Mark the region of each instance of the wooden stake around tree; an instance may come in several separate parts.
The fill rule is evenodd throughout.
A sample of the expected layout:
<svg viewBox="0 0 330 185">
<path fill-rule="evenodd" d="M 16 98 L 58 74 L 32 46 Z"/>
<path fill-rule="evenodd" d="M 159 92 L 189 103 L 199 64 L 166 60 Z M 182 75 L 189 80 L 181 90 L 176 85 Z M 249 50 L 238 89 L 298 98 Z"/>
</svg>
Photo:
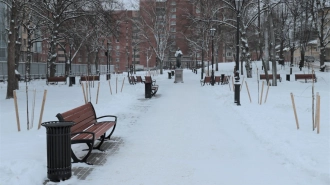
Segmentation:
<svg viewBox="0 0 330 185">
<path fill-rule="evenodd" d="M 293 107 L 294 113 L 295 118 L 296 122 L 297 129 L 299 129 L 299 125 L 297 115 L 295 106 L 294 97 L 292 93 L 290 93 Z"/>
<path fill-rule="evenodd" d="M 32 129 L 33 128 L 34 116 L 35 105 L 36 93 L 36 89 L 34 89 L 33 103 L 32 108 L 31 123 L 30 129 Z"/>
<path fill-rule="evenodd" d="M 246 76 L 243 76 L 242 84 L 240 86 L 240 90 L 241 92 L 244 82 L 244 77 Z"/>
<path fill-rule="evenodd" d="M 250 101 L 251 104 L 252 102 L 250 94 L 248 87 L 248 85 L 246 81 L 245 82 L 248 93 Z"/>
<path fill-rule="evenodd" d="M 98 98 L 100 85 L 100 82 L 98 82 L 98 86 L 96 100 L 96 105 L 98 102 Z"/>
<path fill-rule="evenodd" d="M 110 92 L 112 96 L 112 91 L 111 87 L 110 80 L 108 82 L 110 88 Z"/>
<path fill-rule="evenodd" d="M 260 101 L 260 106 L 262 104 L 262 100 L 263 92 L 264 85 L 264 81 L 262 81 L 262 87 L 261 92 L 260 99 L 259 103 Z"/>
<path fill-rule="evenodd" d="M 85 89 L 82 81 L 81 86 L 82 84 L 82 89 L 85 102 L 86 105 L 87 102 L 87 97 L 86 99 Z"/>
<path fill-rule="evenodd" d="M 118 81 L 118 77 L 116 77 L 116 95 L 117 93 L 117 87 Z"/>
<path fill-rule="evenodd" d="M 317 98 L 318 106 L 317 121 L 317 134 L 319 134 L 320 130 L 320 97 L 318 94 Z"/>
<path fill-rule="evenodd" d="M 268 85 L 265 99 L 264 103 L 266 103 L 267 97 L 268 97 L 268 93 L 270 85 L 270 83 L 268 83 Z"/>
<path fill-rule="evenodd" d="M 228 83 L 230 91 L 231 91 L 230 80 L 228 80 Z"/>
<path fill-rule="evenodd" d="M 121 93 L 124 85 L 125 78 L 125 76 L 122 83 Z"/>
<path fill-rule="evenodd" d="M 45 102 L 46 100 L 47 90 L 44 90 L 44 94 L 43 98 L 42 103 L 41 111 L 39 119 L 38 130 L 40 129 L 41 125 L 42 119 L 44 108 Z"/>
<path fill-rule="evenodd" d="M 20 123 L 18 109 L 18 105 L 17 101 L 16 90 L 13 91 L 14 101 L 16 115 L 17 125 L 18 131 L 20 131 Z"/>
<path fill-rule="evenodd" d="M 313 78 L 312 87 L 312 124 L 313 132 L 316 127 L 315 124 L 316 124 L 314 120 L 314 117 L 316 117 L 314 114 L 314 103 L 315 99 L 314 90 L 314 80 Z M 314 73 L 314 70 L 312 70 L 312 74 L 316 75 Z"/>
</svg>

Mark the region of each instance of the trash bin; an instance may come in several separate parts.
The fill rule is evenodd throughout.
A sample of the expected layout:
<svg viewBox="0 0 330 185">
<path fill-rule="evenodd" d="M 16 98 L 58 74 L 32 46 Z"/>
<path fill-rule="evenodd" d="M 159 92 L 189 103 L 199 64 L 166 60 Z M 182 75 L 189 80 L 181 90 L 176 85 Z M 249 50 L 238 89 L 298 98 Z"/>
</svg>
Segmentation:
<svg viewBox="0 0 330 185">
<path fill-rule="evenodd" d="M 235 89 L 234 102 L 235 103 L 239 106 L 240 104 L 240 86 L 242 85 L 238 84 L 236 84 L 234 85 Z"/>
<path fill-rule="evenodd" d="M 171 79 L 171 72 L 168 72 L 168 79 Z"/>
<path fill-rule="evenodd" d="M 290 81 L 290 74 L 287 74 L 286 77 L 286 81 Z"/>
<path fill-rule="evenodd" d="M 152 92 L 151 87 L 151 83 L 147 82 L 145 82 L 145 98 L 151 98 L 151 90 Z"/>
<path fill-rule="evenodd" d="M 74 122 L 67 122 L 52 121 L 48 122 L 45 122 L 40 125 L 46 127 L 47 141 L 47 174 L 50 181 L 57 182 L 61 180 L 65 180 L 70 178 L 72 174 L 71 167 L 71 134 L 70 130 Z"/>
<path fill-rule="evenodd" d="M 172 76 L 174 76 L 174 71 L 171 71 Z"/>
<path fill-rule="evenodd" d="M 71 85 L 75 85 L 75 76 L 69 76 L 70 83 Z"/>
</svg>

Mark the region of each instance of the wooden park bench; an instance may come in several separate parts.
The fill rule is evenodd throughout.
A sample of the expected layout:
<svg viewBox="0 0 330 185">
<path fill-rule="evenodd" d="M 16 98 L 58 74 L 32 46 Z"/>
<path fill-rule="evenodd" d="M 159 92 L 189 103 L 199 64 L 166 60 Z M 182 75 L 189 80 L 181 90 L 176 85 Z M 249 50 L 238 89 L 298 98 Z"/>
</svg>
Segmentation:
<svg viewBox="0 0 330 185">
<path fill-rule="evenodd" d="M 136 80 L 134 76 L 129 76 L 129 83 L 132 85 L 136 84 L 137 81 Z"/>
<path fill-rule="evenodd" d="M 79 81 L 80 85 L 82 81 L 100 81 L 100 76 L 96 75 L 94 76 L 81 76 Z"/>
<path fill-rule="evenodd" d="M 56 116 L 59 121 L 67 121 L 74 122 L 74 124 L 71 128 L 71 144 L 85 143 L 88 147 L 88 151 L 86 155 L 80 160 L 71 149 L 71 158 L 73 159 L 73 163 L 80 162 L 84 162 L 88 164 L 87 159 L 91 153 L 92 150 L 95 149 L 101 150 L 101 146 L 106 139 L 110 140 L 110 138 L 114 131 L 116 126 L 117 121 L 117 117 L 112 115 L 108 115 L 97 117 L 93 106 L 91 102 L 67 111 L 62 113 L 58 113 Z M 96 121 L 102 118 L 111 118 L 111 121 Z M 98 146 L 94 146 L 97 140 L 99 140 Z M 106 131 L 110 131 L 107 137 L 106 135 Z"/>
<path fill-rule="evenodd" d="M 145 83 L 151 83 L 151 96 L 154 96 L 157 92 L 159 87 L 160 86 L 156 85 L 156 80 L 152 80 L 151 76 L 145 76 Z"/>
<path fill-rule="evenodd" d="M 228 84 L 229 83 L 230 75 L 226 76 L 227 75 L 221 75 L 221 85 L 226 84 Z"/>
<path fill-rule="evenodd" d="M 221 81 L 221 76 L 215 76 L 215 83 L 219 83 L 217 84 L 219 85 Z"/>
<path fill-rule="evenodd" d="M 65 76 L 56 76 L 54 77 L 47 77 L 46 82 L 47 86 L 50 82 L 50 84 L 53 84 L 57 85 L 59 81 L 60 82 L 65 82 L 65 84 L 67 84 L 67 80 Z"/>
<path fill-rule="evenodd" d="M 264 74 L 260 74 L 260 80 L 265 80 L 266 79 L 266 75 Z M 276 80 L 277 78 L 281 83 L 282 77 L 281 79 L 280 74 L 277 74 L 276 76 Z M 269 78 L 269 80 L 272 80 L 273 79 L 273 75 L 272 74 L 268 74 Z"/>
<path fill-rule="evenodd" d="M 207 85 L 211 84 L 211 77 L 209 76 L 205 76 L 203 81 L 202 79 L 201 81 L 201 85 L 204 86 L 206 83 Z"/>
<path fill-rule="evenodd" d="M 316 78 L 315 74 L 295 74 L 295 79 L 296 81 L 302 79 L 304 79 L 307 84 L 307 80 L 310 80 L 308 79 L 315 81 L 313 82 L 317 82 L 317 76 Z"/>
<path fill-rule="evenodd" d="M 141 76 L 136 76 L 136 82 L 143 83 L 145 82 L 143 81 Z"/>
</svg>

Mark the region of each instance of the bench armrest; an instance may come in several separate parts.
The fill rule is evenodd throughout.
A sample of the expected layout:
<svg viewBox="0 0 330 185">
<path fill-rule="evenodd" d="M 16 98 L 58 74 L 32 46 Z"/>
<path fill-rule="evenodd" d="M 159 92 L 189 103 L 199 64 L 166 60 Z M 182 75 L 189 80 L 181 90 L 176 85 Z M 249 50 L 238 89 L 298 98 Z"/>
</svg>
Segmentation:
<svg viewBox="0 0 330 185">
<path fill-rule="evenodd" d="M 111 115 L 106 115 L 104 116 L 98 117 L 95 119 L 108 118 L 106 117 L 111 117 L 115 119 L 115 122 L 117 122 L 117 116 Z"/>
</svg>

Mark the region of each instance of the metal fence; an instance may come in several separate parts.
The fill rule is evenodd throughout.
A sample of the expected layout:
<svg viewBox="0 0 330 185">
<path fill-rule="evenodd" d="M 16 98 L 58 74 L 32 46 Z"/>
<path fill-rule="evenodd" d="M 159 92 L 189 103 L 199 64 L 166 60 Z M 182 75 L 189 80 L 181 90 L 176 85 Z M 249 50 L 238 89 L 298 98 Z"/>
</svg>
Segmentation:
<svg viewBox="0 0 330 185">
<path fill-rule="evenodd" d="M 33 78 L 44 78 L 46 77 L 47 71 L 46 63 L 31 63 L 30 68 L 30 77 Z M 87 73 L 87 64 L 71 64 L 71 74 L 75 76 L 79 76 L 88 74 Z M 1 62 L 0 60 L 0 79 L 7 79 L 8 71 L 7 62 Z M 65 76 L 65 64 L 63 63 L 59 63 L 57 64 L 56 65 L 56 69 L 55 76 Z M 22 76 L 26 75 L 25 74 L 25 63 L 21 62 L 23 63 L 19 63 L 18 72 Z M 99 65 L 99 73 L 102 74 L 106 74 L 106 65 Z M 97 73 L 95 65 L 91 65 L 91 74 L 99 74 Z M 114 72 L 114 66 L 110 64 L 110 73 Z"/>
</svg>

